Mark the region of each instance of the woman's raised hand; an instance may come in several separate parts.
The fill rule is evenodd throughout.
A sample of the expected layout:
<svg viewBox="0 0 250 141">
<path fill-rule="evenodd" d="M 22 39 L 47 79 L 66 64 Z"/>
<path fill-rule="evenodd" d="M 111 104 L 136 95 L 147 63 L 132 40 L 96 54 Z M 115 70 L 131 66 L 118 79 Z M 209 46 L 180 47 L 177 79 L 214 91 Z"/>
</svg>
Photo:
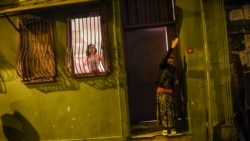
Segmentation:
<svg viewBox="0 0 250 141">
<path fill-rule="evenodd" d="M 178 37 L 176 38 L 172 41 L 172 46 L 170 47 L 175 48 L 179 42 L 179 38 Z"/>
</svg>

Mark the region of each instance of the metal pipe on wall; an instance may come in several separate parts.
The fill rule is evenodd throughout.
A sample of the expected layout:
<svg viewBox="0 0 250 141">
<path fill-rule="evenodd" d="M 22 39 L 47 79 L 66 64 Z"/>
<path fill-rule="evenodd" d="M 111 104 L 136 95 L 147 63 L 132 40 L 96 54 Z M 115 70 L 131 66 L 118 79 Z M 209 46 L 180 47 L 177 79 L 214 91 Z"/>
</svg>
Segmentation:
<svg viewBox="0 0 250 141">
<path fill-rule="evenodd" d="M 12 8 L 8 8 L 0 10 L 0 14 L 12 13 L 26 11 L 38 9 L 48 8 L 62 6 L 73 4 L 77 4 L 89 2 L 93 2 L 102 1 L 100 0 L 62 0 L 64 1 L 60 0 L 61 1 L 56 0 L 50 1 L 52 0 L 48 0 L 45 2 L 40 2 L 42 3 L 34 2 L 29 2 L 29 4 L 25 5 L 25 4 L 17 6 L 17 7 Z"/>
<path fill-rule="evenodd" d="M 206 87 L 207 91 L 207 108 L 208 124 L 207 122 L 208 130 L 208 141 L 213 141 L 213 133 L 212 116 L 212 96 L 210 92 L 210 66 L 211 64 L 209 58 L 209 54 L 208 45 L 207 36 L 206 25 L 204 9 L 203 0 L 200 0 L 201 13 L 202 23 L 203 32 L 204 46 L 205 55 L 206 71 L 207 89 Z"/>
<path fill-rule="evenodd" d="M 232 125 L 232 118 L 231 118 L 233 114 L 234 114 L 232 108 L 233 110 L 232 99 L 233 101 L 232 97 L 231 86 L 231 81 L 230 77 L 226 77 L 226 91 L 227 91 L 226 95 L 225 100 L 224 100 L 227 106 L 225 106 L 226 110 L 225 115 L 225 124 L 228 125 Z M 229 76 L 230 76 L 230 66 L 229 57 L 228 44 L 228 40 L 226 28 L 221 28 L 222 32 L 222 36 L 220 40 L 220 41 L 223 45 L 221 46 L 223 47 L 225 51 L 223 56 L 226 63 L 225 64 L 226 68 L 225 73 L 226 74 Z M 223 17 L 227 14 L 225 14 L 224 4 L 223 0 L 219 0 L 219 9 L 222 9 L 219 14 Z M 227 26 L 226 19 L 224 18 L 220 18 L 222 19 L 220 24 L 225 27 Z"/>
</svg>

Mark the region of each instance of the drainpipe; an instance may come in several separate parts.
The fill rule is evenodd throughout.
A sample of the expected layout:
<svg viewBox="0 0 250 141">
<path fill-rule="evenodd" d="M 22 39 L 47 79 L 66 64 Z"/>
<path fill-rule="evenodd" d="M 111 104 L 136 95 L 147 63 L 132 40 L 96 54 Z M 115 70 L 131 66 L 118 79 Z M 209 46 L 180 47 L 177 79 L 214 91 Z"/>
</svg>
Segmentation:
<svg viewBox="0 0 250 141">
<path fill-rule="evenodd" d="M 227 86 L 226 89 L 227 90 L 225 98 L 224 103 L 226 103 L 225 110 L 225 125 L 232 125 L 233 123 L 232 115 L 234 114 L 233 111 L 232 99 L 231 86 L 231 81 L 230 77 L 225 77 L 227 78 L 226 81 L 227 82 L 226 85 Z M 223 45 L 225 52 L 224 57 L 224 61 L 227 69 L 225 70 L 225 74 L 227 74 L 227 76 L 230 76 L 230 66 L 228 50 L 228 43 L 227 30 L 226 28 L 222 28 L 222 36 L 220 40 Z M 221 12 L 220 13 L 221 17 L 223 20 L 221 20 L 221 26 L 225 27 L 227 26 L 226 24 L 225 13 L 224 4 L 223 0 L 219 0 L 219 9 L 223 9 L 219 11 Z"/>
<path fill-rule="evenodd" d="M 211 101 L 210 86 L 210 66 L 209 53 L 207 43 L 207 36 L 206 27 L 205 16 L 204 11 L 203 0 L 200 0 L 201 14 L 202 21 L 203 35 L 204 42 L 205 56 L 205 66 L 206 74 L 207 88 L 206 86 L 207 92 L 207 96 L 205 96 L 207 99 L 206 103 L 207 103 L 207 114 L 208 122 L 207 120 L 208 132 L 208 141 L 213 141 L 213 132 L 212 117 L 212 113 L 211 109 L 212 105 Z"/>
<path fill-rule="evenodd" d="M 48 8 L 58 7 L 62 6 L 71 5 L 75 4 L 73 5 L 89 2 L 99 2 L 102 0 L 65 0 L 51 1 L 39 2 L 41 3 L 37 2 L 38 3 L 34 2 L 30 2 L 26 4 L 25 5 L 25 1 L 22 1 L 20 0 L 20 2 L 23 2 L 23 5 L 18 6 L 11 8 L 4 9 L 0 9 L 0 14 L 5 14 L 9 13 L 12 14 L 14 12 L 23 12 L 33 10 Z M 17 4 L 19 3 L 15 3 L 13 4 Z"/>
</svg>

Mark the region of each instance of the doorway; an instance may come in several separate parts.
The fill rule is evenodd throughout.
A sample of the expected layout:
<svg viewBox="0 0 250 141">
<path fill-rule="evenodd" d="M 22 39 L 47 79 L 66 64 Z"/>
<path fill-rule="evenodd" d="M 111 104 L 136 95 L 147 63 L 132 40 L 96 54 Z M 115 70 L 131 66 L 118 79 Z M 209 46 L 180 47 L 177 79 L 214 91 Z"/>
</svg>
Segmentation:
<svg viewBox="0 0 250 141">
<path fill-rule="evenodd" d="M 131 127 L 132 128 L 131 132 L 144 130 L 150 131 L 155 130 L 159 130 L 156 124 L 156 87 L 155 83 L 158 73 L 158 66 L 162 57 L 164 53 L 171 45 L 172 41 L 176 36 L 176 32 L 174 25 L 169 27 L 157 27 L 153 28 L 137 29 L 125 31 L 125 45 L 126 59 L 127 73 L 128 93 L 129 107 Z M 172 53 L 175 57 L 175 64 L 177 68 L 181 69 L 180 57 L 178 48 Z M 183 101 L 177 100 L 182 97 L 180 88 L 175 92 L 177 104 L 178 106 L 183 108 Z M 178 111 L 177 109 L 178 114 L 185 111 Z"/>
<path fill-rule="evenodd" d="M 154 84 L 157 74 L 159 61 L 160 61 L 162 53 L 167 49 L 166 40 L 166 27 L 160 27 L 158 28 L 152 28 L 135 30 L 127 31 L 125 32 L 126 54 L 127 67 L 128 85 L 129 107 L 130 115 L 130 119 L 131 123 L 134 123 L 142 121 L 148 121 L 156 119 L 156 102 L 155 91 L 156 87 Z"/>
<path fill-rule="evenodd" d="M 131 123 L 136 123 L 136 122 L 156 120 L 156 99 L 155 92 L 156 88 L 155 81 L 157 76 L 158 70 L 158 66 L 163 55 L 163 54 L 168 48 L 171 44 L 172 39 L 176 38 L 176 32 L 174 25 L 169 27 L 160 27 L 140 29 L 125 31 L 126 56 L 128 85 L 129 108 L 130 114 L 130 119 Z M 173 52 L 174 56 L 178 55 L 178 49 Z M 178 59 L 175 60 L 176 64 L 178 68 Z"/>
</svg>

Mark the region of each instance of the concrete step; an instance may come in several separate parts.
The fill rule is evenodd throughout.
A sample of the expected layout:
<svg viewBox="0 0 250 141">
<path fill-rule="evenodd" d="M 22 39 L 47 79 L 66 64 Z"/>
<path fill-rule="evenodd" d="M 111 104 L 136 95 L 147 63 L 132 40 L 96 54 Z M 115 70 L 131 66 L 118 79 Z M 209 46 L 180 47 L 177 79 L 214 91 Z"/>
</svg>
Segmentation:
<svg viewBox="0 0 250 141">
<path fill-rule="evenodd" d="M 187 132 L 174 134 L 175 135 L 168 135 L 164 136 L 162 135 L 162 131 L 154 131 L 156 132 L 151 132 L 144 134 L 139 135 L 135 135 L 131 137 L 131 141 L 191 141 L 191 134 Z"/>
<path fill-rule="evenodd" d="M 162 127 L 157 126 L 157 125 L 156 121 L 152 121 L 142 122 L 132 124 L 131 133 L 131 141 L 191 141 L 191 133 L 189 133 L 188 126 L 188 121 L 187 119 L 183 119 L 181 120 L 177 120 L 177 123 L 176 128 L 177 134 L 173 135 L 169 135 L 165 136 L 162 135 Z"/>
</svg>

